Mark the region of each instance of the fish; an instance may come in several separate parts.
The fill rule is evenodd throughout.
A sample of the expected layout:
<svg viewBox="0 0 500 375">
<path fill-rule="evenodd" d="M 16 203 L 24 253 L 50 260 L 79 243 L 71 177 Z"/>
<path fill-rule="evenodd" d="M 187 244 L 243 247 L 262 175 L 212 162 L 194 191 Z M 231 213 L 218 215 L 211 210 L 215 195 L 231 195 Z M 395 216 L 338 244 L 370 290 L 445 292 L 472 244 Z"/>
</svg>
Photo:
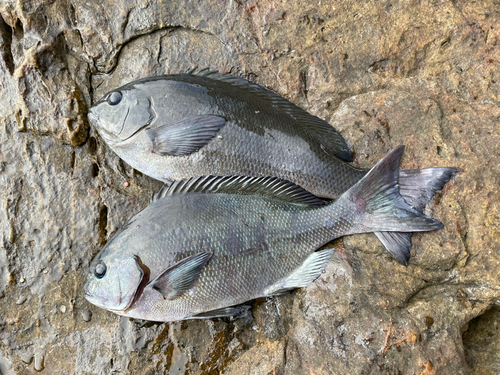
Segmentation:
<svg viewBox="0 0 500 375">
<path fill-rule="evenodd" d="M 231 316 L 239 313 L 245 302 L 262 297 L 276 296 L 297 288 L 306 287 L 321 275 L 335 248 L 320 249 L 323 245 L 341 236 L 378 231 L 392 231 L 409 232 L 434 230 L 442 227 L 442 223 L 415 210 L 401 198 L 398 187 L 399 163 L 404 147 L 400 146 L 387 154 L 359 181 L 335 201 L 326 202 L 291 182 L 273 177 L 223 176 L 207 176 L 180 181 L 164 188 L 152 198 L 148 206 L 129 220 L 107 243 L 91 263 L 87 281 L 84 287 L 86 299 L 94 305 L 123 316 L 154 321 L 173 321 Z"/>
<path fill-rule="evenodd" d="M 139 79 L 110 92 L 93 105 L 88 114 L 88 119 L 111 149 L 122 159 L 136 170 L 167 184 L 186 179 L 211 175 L 226 176 L 275 177 L 292 182 L 319 197 L 335 200 L 368 173 L 368 169 L 360 169 L 352 165 L 352 154 L 342 135 L 329 124 L 269 90 L 242 78 L 207 70 L 191 70 L 185 73 Z M 458 171 L 453 168 L 430 168 L 418 170 L 400 171 L 400 193 L 408 203 L 421 212 L 437 190 L 441 190 L 446 182 Z M 411 248 L 411 233 L 390 233 L 376 232 L 377 237 L 401 264 L 408 264 Z"/>
</svg>

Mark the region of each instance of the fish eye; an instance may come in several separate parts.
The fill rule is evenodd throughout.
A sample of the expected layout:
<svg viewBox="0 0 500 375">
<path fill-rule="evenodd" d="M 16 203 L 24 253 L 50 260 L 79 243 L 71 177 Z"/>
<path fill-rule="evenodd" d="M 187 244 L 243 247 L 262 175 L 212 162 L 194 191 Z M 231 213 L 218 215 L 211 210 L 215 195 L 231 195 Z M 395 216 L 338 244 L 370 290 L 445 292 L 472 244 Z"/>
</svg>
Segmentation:
<svg viewBox="0 0 500 375">
<path fill-rule="evenodd" d="M 100 263 L 96 265 L 94 272 L 95 276 L 100 279 L 105 275 L 107 269 L 105 264 L 102 262 L 100 262 Z"/>
<path fill-rule="evenodd" d="M 108 104 L 112 106 L 119 104 L 122 98 L 122 94 L 120 92 L 116 91 L 110 93 L 107 99 Z"/>
</svg>

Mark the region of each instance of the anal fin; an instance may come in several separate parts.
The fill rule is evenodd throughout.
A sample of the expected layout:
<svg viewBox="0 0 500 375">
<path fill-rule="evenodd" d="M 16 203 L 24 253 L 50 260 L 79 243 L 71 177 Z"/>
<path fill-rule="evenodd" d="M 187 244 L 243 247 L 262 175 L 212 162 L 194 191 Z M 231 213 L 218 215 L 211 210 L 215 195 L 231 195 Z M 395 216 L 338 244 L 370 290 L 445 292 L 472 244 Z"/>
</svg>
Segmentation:
<svg viewBox="0 0 500 375">
<path fill-rule="evenodd" d="M 239 306 L 226 307 L 205 312 L 191 316 L 189 319 L 206 319 L 224 317 L 228 317 L 238 315 L 249 308 L 247 305 L 241 305 Z"/>
</svg>

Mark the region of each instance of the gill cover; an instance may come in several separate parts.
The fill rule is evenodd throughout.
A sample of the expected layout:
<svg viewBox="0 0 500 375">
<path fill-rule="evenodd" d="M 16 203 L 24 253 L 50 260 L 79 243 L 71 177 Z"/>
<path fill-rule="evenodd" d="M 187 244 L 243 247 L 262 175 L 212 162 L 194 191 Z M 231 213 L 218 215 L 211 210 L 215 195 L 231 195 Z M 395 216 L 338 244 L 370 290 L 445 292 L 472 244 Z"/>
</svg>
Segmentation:
<svg viewBox="0 0 500 375">
<path fill-rule="evenodd" d="M 91 267 L 91 272 L 84 288 L 86 299 L 93 304 L 102 308 L 115 311 L 124 311 L 130 306 L 141 284 L 144 275 L 144 271 L 139 264 L 137 257 L 116 257 L 112 259 L 103 259 Z"/>
<path fill-rule="evenodd" d="M 124 87 L 106 94 L 101 100 L 92 106 L 88 116 L 91 123 L 108 139 L 114 142 L 120 142 L 126 140 L 143 128 L 151 123 L 155 118 L 155 114 L 149 96 L 142 90 L 131 87 L 124 86 Z"/>
</svg>

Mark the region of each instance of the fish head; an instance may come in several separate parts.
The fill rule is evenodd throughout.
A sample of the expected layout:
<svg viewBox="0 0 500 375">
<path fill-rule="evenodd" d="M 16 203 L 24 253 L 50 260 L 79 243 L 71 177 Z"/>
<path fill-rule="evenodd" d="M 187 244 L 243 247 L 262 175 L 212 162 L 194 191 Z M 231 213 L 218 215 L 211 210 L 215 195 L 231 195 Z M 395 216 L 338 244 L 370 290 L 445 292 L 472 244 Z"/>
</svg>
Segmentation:
<svg viewBox="0 0 500 375">
<path fill-rule="evenodd" d="M 142 85 L 129 84 L 110 92 L 92 106 L 88 114 L 88 118 L 90 122 L 106 140 L 112 143 L 119 143 L 125 141 L 150 124 L 156 117 L 152 104 L 152 99 L 144 89 Z"/>
<path fill-rule="evenodd" d="M 92 262 L 89 275 L 86 283 L 84 287 L 85 297 L 91 303 L 99 307 L 119 313 L 124 311 L 131 306 L 141 286 L 144 276 L 144 271 L 137 256 L 114 255 L 116 256 L 99 256 Z"/>
</svg>

